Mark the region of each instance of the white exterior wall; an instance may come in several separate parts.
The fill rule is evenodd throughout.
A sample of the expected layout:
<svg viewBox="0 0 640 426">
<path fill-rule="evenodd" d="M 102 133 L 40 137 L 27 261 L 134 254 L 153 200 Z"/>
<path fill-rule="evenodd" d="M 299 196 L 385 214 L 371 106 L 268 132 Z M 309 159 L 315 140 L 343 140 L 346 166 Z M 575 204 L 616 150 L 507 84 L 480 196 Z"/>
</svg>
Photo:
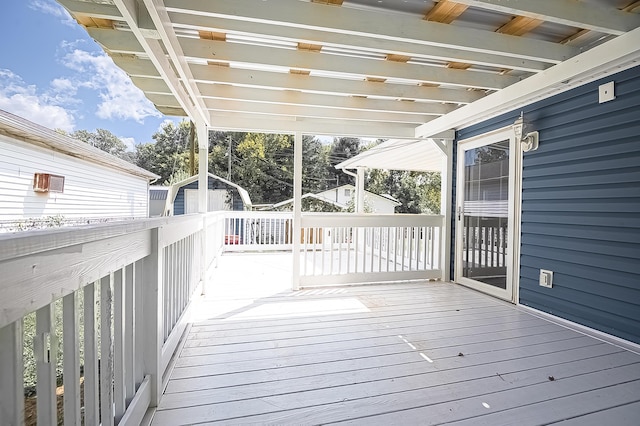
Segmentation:
<svg viewBox="0 0 640 426">
<path fill-rule="evenodd" d="M 15 140 L 4 135 L 0 135 L 0 223 L 25 219 L 61 215 L 66 219 L 94 218 L 142 218 L 148 216 L 148 183 L 145 178 L 132 175 L 64 154 Z M 33 181 L 34 173 L 48 173 L 65 176 L 64 193 L 37 193 L 33 191 Z"/>
<path fill-rule="evenodd" d="M 390 214 L 395 213 L 395 203 L 392 201 L 372 193 L 365 191 L 365 204 L 371 211 L 371 213 L 386 214 Z M 340 187 L 324 191 L 316 194 L 318 196 L 346 206 L 352 200 L 355 195 L 355 187 L 350 185 L 345 185 Z M 345 195 L 345 189 L 350 190 L 350 195 Z"/>
</svg>

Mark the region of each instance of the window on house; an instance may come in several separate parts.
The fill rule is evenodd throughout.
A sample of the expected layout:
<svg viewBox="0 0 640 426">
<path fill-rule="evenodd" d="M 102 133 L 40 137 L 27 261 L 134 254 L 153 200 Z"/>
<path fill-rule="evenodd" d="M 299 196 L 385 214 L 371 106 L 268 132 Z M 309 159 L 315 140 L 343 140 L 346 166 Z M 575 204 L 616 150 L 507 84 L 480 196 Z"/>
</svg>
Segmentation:
<svg viewBox="0 0 640 426">
<path fill-rule="evenodd" d="M 351 189 L 347 189 L 349 188 L 345 189 L 344 190 L 344 196 L 346 197 L 350 197 L 351 195 Z"/>
<path fill-rule="evenodd" d="M 63 193 L 64 189 L 64 176 L 55 175 L 46 173 L 35 173 L 34 175 L 33 188 L 35 192 L 40 192 L 44 193 L 48 192 Z"/>
</svg>

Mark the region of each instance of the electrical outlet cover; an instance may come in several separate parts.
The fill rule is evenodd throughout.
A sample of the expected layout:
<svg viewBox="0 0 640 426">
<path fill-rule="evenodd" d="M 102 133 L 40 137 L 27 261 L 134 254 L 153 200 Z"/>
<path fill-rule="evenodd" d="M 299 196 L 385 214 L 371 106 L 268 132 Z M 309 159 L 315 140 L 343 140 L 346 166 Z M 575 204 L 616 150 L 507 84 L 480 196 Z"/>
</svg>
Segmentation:
<svg viewBox="0 0 640 426">
<path fill-rule="evenodd" d="M 614 82 L 612 81 L 607 83 L 606 83 L 599 86 L 599 103 L 602 103 L 610 101 L 615 99 L 614 86 Z"/>
<path fill-rule="evenodd" d="M 541 286 L 549 288 L 552 288 L 553 282 L 553 271 L 548 270 L 540 269 L 539 284 Z"/>
</svg>

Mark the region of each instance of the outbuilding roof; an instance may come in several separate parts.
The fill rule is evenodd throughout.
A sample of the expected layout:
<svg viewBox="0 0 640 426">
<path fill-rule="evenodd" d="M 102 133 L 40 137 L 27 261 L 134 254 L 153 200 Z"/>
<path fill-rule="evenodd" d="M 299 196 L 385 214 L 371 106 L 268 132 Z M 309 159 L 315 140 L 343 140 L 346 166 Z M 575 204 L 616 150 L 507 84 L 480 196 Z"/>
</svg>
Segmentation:
<svg viewBox="0 0 640 426">
<path fill-rule="evenodd" d="M 251 207 L 252 203 L 249 194 L 246 190 L 237 184 L 219 176 L 215 175 L 212 173 L 208 173 L 209 178 L 212 178 L 220 181 L 227 185 L 237 189 L 242 200 L 245 206 Z M 196 175 L 176 183 L 171 186 L 172 190 L 171 201 L 173 202 L 179 188 L 198 180 L 200 176 Z"/>
<path fill-rule="evenodd" d="M 0 133 L 28 144 L 39 146 L 51 150 L 117 170 L 122 172 L 152 180 L 158 179 L 159 176 L 81 141 L 62 134 L 0 109 Z"/>
</svg>

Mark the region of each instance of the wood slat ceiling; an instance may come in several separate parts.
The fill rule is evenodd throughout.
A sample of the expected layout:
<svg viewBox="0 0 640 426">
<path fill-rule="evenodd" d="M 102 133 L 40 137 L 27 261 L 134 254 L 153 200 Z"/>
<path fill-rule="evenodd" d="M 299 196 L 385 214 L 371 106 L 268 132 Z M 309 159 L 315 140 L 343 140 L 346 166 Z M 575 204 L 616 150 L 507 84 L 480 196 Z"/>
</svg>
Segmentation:
<svg viewBox="0 0 640 426">
<path fill-rule="evenodd" d="M 189 115 L 217 128 L 274 131 L 303 131 L 312 133 L 384 137 L 411 137 L 418 125 L 549 68 L 585 50 L 640 26 L 640 1 L 608 0 L 543 0 L 537 2 L 485 0 L 396 1 L 386 0 L 218 0 L 209 3 L 196 0 L 113 0 L 113 4 L 81 0 L 58 0 L 132 79 L 163 113 Z M 153 82 L 159 78 L 166 82 L 161 87 Z"/>
</svg>

